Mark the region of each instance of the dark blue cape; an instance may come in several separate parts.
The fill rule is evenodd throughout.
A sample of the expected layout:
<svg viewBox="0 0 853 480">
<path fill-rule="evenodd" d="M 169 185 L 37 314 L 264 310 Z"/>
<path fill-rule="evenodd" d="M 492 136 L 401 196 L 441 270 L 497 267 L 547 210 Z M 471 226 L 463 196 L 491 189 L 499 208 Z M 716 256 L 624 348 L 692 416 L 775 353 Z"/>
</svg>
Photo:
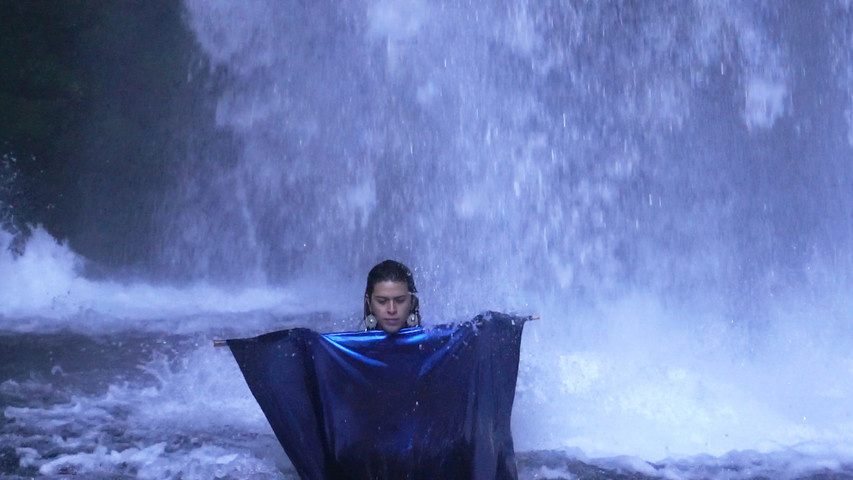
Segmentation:
<svg viewBox="0 0 853 480">
<path fill-rule="evenodd" d="M 284 330 L 248 339 L 233 339 L 227 341 L 252 391 L 289 458 L 302 479 L 416 479 L 433 480 L 474 479 L 501 480 L 518 478 L 509 421 L 516 385 L 521 335 L 525 318 L 490 312 L 460 325 L 405 329 L 394 335 L 379 331 L 322 335 L 307 329 Z"/>
</svg>

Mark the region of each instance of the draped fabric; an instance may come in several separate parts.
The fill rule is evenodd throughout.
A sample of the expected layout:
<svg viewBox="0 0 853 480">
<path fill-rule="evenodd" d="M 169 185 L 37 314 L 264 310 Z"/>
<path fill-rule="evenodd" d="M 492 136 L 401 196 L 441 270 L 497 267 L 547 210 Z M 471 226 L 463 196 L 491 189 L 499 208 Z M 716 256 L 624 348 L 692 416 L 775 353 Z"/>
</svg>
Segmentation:
<svg viewBox="0 0 853 480">
<path fill-rule="evenodd" d="M 467 479 L 500 480 L 517 478 L 510 422 L 517 375 L 521 334 L 525 319 L 489 311 L 464 324 L 421 328 L 409 328 L 392 335 L 381 331 L 351 333 L 319 334 L 307 329 L 283 330 L 253 338 L 227 340 L 252 392 L 291 461 L 302 479 L 419 479 L 440 480 Z"/>
</svg>

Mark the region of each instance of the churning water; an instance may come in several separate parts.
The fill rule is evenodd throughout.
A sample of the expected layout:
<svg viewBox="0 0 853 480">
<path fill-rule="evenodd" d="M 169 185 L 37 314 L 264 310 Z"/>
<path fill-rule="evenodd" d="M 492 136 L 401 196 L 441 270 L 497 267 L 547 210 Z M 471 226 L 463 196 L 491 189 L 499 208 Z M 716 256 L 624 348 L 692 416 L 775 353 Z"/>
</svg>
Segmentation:
<svg viewBox="0 0 853 480">
<path fill-rule="evenodd" d="M 19 478 L 289 478 L 294 476 L 228 352 L 211 347 L 212 339 L 304 325 L 325 331 L 357 329 L 363 276 L 372 264 L 390 256 L 414 267 L 426 323 L 452 322 L 488 309 L 541 315 L 525 329 L 513 425 L 522 478 L 853 478 L 853 310 L 851 277 L 853 237 L 853 5 L 848 1 L 661 1 L 657 2 L 356 0 L 303 2 L 186 0 L 186 21 L 217 79 L 215 124 L 234 144 L 226 153 L 189 154 L 179 183 L 158 212 L 157 265 L 191 281 L 180 286 L 85 277 L 80 257 L 38 228 L 20 257 L 6 250 L 12 236 L 2 233 L 0 309 L 0 472 Z"/>
</svg>

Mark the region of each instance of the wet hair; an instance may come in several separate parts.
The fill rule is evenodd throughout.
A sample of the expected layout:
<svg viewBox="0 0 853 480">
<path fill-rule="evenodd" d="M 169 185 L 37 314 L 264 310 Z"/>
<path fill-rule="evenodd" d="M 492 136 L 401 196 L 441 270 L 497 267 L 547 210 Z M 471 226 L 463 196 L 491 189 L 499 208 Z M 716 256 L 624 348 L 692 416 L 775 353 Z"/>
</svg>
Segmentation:
<svg viewBox="0 0 853 480">
<path fill-rule="evenodd" d="M 374 266 L 368 274 L 365 295 L 364 308 L 365 316 L 370 314 L 368 303 L 376 284 L 384 281 L 401 282 L 406 283 L 409 293 L 413 294 L 413 306 L 412 313 L 419 315 L 419 303 L 416 294 L 417 290 L 411 270 L 402 263 L 388 259 Z"/>
</svg>

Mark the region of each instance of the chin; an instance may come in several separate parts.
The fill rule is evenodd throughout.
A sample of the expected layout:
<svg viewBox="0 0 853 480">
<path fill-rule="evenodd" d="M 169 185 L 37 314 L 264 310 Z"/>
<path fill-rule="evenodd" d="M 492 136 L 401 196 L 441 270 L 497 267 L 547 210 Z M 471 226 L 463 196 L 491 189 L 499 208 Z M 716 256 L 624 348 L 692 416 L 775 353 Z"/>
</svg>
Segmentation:
<svg viewBox="0 0 853 480">
<path fill-rule="evenodd" d="M 387 333 L 396 333 L 402 329 L 405 326 L 401 324 L 397 325 L 393 325 L 381 326 L 382 330 L 383 330 Z"/>
</svg>

